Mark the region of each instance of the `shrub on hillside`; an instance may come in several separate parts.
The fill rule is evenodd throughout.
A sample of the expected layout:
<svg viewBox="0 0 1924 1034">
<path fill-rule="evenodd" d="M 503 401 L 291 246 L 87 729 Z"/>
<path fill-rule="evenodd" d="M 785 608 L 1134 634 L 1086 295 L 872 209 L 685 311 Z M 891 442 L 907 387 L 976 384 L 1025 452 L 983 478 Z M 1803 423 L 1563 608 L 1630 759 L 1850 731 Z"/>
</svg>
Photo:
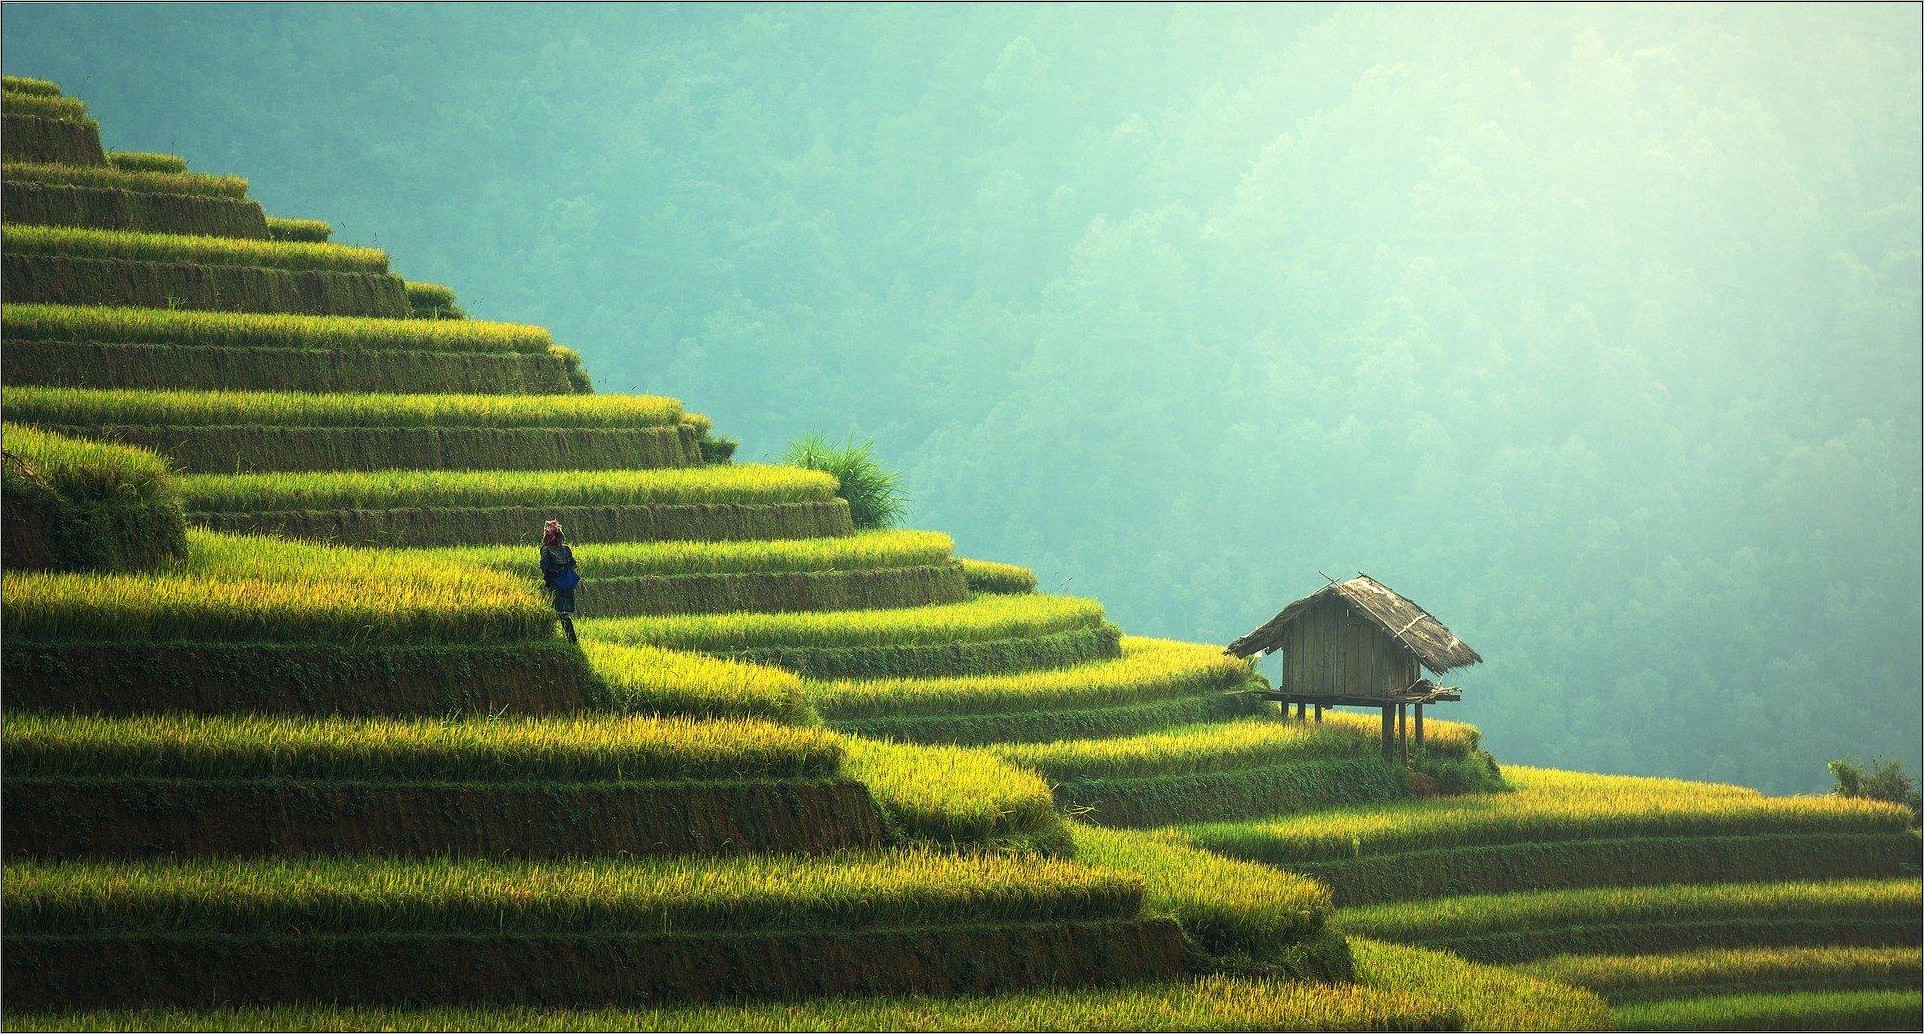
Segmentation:
<svg viewBox="0 0 1924 1034">
<path fill-rule="evenodd" d="M 852 434 L 839 446 L 818 435 L 812 435 L 792 443 L 782 459 L 788 464 L 826 472 L 835 476 L 840 483 L 839 495 L 848 502 L 852 522 L 857 529 L 892 527 L 906 510 L 906 499 L 902 491 L 900 473 L 884 468 L 873 456 L 873 439 L 856 441 Z"/>
<path fill-rule="evenodd" d="M 1828 767 L 1838 784 L 1835 792 L 1838 796 L 1879 800 L 1906 806 L 1912 811 L 1914 825 L 1918 824 L 1920 812 L 1924 810 L 1924 799 L 1903 772 L 1897 760 L 1872 759 L 1868 773 L 1847 757 L 1830 761 Z"/>
</svg>

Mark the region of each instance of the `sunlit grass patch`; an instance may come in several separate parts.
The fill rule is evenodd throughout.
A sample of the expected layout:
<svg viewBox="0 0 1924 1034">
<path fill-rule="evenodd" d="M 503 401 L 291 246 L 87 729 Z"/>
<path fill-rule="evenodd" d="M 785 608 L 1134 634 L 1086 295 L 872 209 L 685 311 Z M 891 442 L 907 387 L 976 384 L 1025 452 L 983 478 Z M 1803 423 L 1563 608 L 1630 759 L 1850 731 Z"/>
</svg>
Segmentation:
<svg viewBox="0 0 1924 1034">
<path fill-rule="evenodd" d="M 10 777 L 363 780 L 413 782 L 709 780 L 832 777 L 839 772 L 842 749 L 832 734 L 753 721 L 617 716 L 438 719 L 372 719 L 157 715 L 114 718 L 9 713 L 0 729 Z"/>
<path fill-rule="evenodd" d="M 1924 961 L 1917 946 L 1904 947 L 1779 947 L 1699 950 L 1654 954 L 1610 955 L 1563 955 L 1520 966 L 1521 970 L 1552 980 L 1592 989 L 1614 1004 L 1743 992 L 1780 992 L 1790 990 L 1823 990 L 1916 989 Z"/>
<path fill-rule="evenodd" d="M 355 349 L 402 349 L 422 351 L 547 353 L 555 345 L 547 329 L 534 326 L 465 320 L 426 320 L 158 309 L 92 305 L 8 304 L 0 307 L 9 338 L 51 341 L 253 347 Z"/>
<path fill-rule="evenodd" d="M 187 172 L 187 161 L 182 156 L 166 153 L 121 151 L 105 151 L 105 157 L 111 167 L 125 171 L 178 174 Z"/>
<path fill-rule="evenodd" d="M 109 390 L 9 385 L 0 388 L 0 400 L 10 420 L 52 425 L 153 425 L 186 426 L 271 425 L 307 427 L 646 427 L 676 424 L 687 417 L 678 399 L 643 395 L 538 395 L 382 394 L 165 390 Z"/>
<path fill-rule="evenodd" d="M 964 558 L 959 561 L 973 591 L 988 593 L 1029 593 L 1036 589 L 1037 582 L 1033 570 L 1018 565 Z"/>
<path fill-rule="evenodd" d="M 1354 937 L 1350 939 L 1359 984 L 1365 987 L 1400 992 L 1446 1004 L 1460 1015 L 1464 1031 L 1587 1031 L 1612 1029 L 1611 1014 L 1605 1002 L 1592 992 L 1502 968 L 1469 962 L 1448 953 Z"/>
<path fill-rule="evenodd" d="M 334 228 L 328 222 L 318 219 L 269 216 L 265 220 L 271 238 L 278 241 L 316 243 L 326 243 L 331 237 Z"/>
<path fill-rule="evenodd" d="M 1006 761 L 1036 770 L 1051 780 L 1142 777 L 1207 773 L 1320 759 L 1353 758 L 1378 750 L 1377 739 L 1346 723 L 1320 724 L 1281 720 L 1271 715 L 1226 722 L 1207 723 L 1113 739 L 1077 739 L 1045 743 L 1003 744 L 988 748 Z M 1467 726 L 1453 726 L 1447 731 L 1439 730 L 1438 744 L 1471 740 Z"/>
<path fill-rule="evenodd" d="M 1297 943 L 1320 931 L 1333 909 L 1328 891 L 1310 879 L 1195 849 L 1166 832 L 1110 830 L 1073 822 L 1069 824 L 1079 860 L 1141 874 L 1145 882 L 1147 905 L 1175 914 L 1187 933 L 1212 954 L 1244 956 L 1260 961 L 1284 960 Z M 1347 976 L 1345 972 L 1314 974 L 1322 977 Z"/>
<path fill-rule="evenodd" d="M 249 184 L 245 177 L 196 173 L 175 173 L 125 170 L 109 166 L 83 166 L 43 163 L 7 162 L 0 165 L 0 180 L 127 190 L 141 192 L 213 196 L 240 199 L 247 195 Z"/>
<path fill-rule="evenodd" d="M 184 475 L 177 479 L 183 500 L 190 512 L 251 512 L 255 511 L 458 507 L 565 506 L 807 502 L 834 498 L 834 479 L 813 471 L 754 465 L 731 465 L 718 467 L 635 471 L 400 471 L 281 473 L 241 475 Z"/>
<path fill-rule="evenodd" d="M 898 833 L 914 840 L 957 846 L 981 846 L 1065 853 L 1070 849 L 1069 833 L 1055 810 L 1048 786 L 1033 774 L 1010 767 L 985 752 L 963 748 L 902 745 L 852 738 L 845 741 L 845 772 L 867 785 Z"/>
<path fill-rule="evenodd" d="M 0 479 L 5 498 L 4 560 L 11 573 L 32 570 L 136 570 L 149 568 L 183 554 L 186 548 L 184 512 L 164 463 L 152 452 L 71 438 L 8 422 L 0 427 L 0 439 L 8 451 Z"/>
<path fill-rule="evenodd" d="M 705 718 L 752 717 L 790 724 L 812 724 L 817 720 L 805 701 L 800 679 L 783 669 L 711 658 L 701 654 L 584 639 L 580 645 L 589 663 L 608 691 L 606 706 L 619 711 L 642 714 L 690 715 Z"/>
<path fill-rule="evenodd" d="M 1741 787 L 1506 766 L 1504 776 L 1516 786 L 1516 792 L 1427 799 L 1254 822 L 1199 825 L 1189 830 L 1198 845 L 1272 864 L 1310 863 L 1442 848 L 1545 840 L 1834 831 L 1900 831 L 1909 823 L 1905 809 L 1877 803 L 1826 796 L 1769 798 Z"/>
<path fill-rule="evenodd" d="M 76 98 L 53 94 L 6 89 L 0 91 L 0 112 L 9 115 L 22 115 L 59 121 L 83 122 L 88 121 L 88 110 L 85 103 Z"/>
<path fill-rule="evenodd" d="M 961 923 L 1069 921 L 1133 916 L 1141 905 L 1141 880 L 1118 871 L 1040 857 L 903 851 L 822 858 L 751 856 L 724 859 L 604 860 L 548 864 L 457 860 L 332 859 L 126 863 L 10 863 L 5 866 L 9 936 L 238 934 L 294 927 L 306 934 L 470 932 L 492 936 L 742 932 Z"/>
<path fill-rule="evenodd" d="M 42 78 L 9 75 L 0 77 L 0 89 L 9 92 L 42 96 L 61 96 L 61 90 L 55 81 Z"/>
<path fill-rule="evenodd" d="M 1921 888 L 1915 878 L 1701 885 L 1687 884 L 1623 888 L 1614 887 L 1508 894 L 1470 895 L 1342 909 L 1335 920 L 1343 931 L 1368 937 L 1445 946 L 1467 939 L 1507 934 L 1543 933 L 1540 956 L 1558 954 L 1551 931 L 1597 926 L 1705 924 L 1732 921 L 1779 921 L 1812 920 L 1838 923 L 1841 942 L 1844 924 L 1854 920 L 1882 923 L 1905 917 L 1916 930 Z"/>
<path fill-rule="evenodd" d="M 1010 713 L 1048 709 L 1083 709 L 1216 692 L 1241 685 L 1248 676 L 1248 667 L 1215 647 L 1125 635 L 1121 640 L 1121 657 L 1053 670 L 1000 675 L 928 679 L 826 680 L 807 684 L 811 700 L 830 718 L 857 719 L 900 715 Z"/>
<path fill-rule="evenodd" d="M 4 247 L 11 253 L 223 265 L 246 265 L 291 270 L 387 273 L 388 255 L 379 249 L 338 245 L 255 240 L 240 238 L 186 235 L 73 227 L 31 226 L 8 226 L 4 232 Z"/>
<path fill-rule="evenodd" d="M 1823 1031 L 1868 1030 L 1908 1030 L 1918 1025 L 1920 1012 L 1924 1007 L 1924 992 L 1909 990 L 1812 991 L 1788 993 L 1759 993 L 1627 1005 L 1614 1013 L 1619 1030 L 1683 1031 L 1702 1030 L 1800 1030 Z"/>
<path fill-rule="evenodd" d="M 6 634 L 33 642 L 220 641 L 339 642 L 385 641 L 463 643 L 547 637 L 552 629 L 553 614 L 525 584 L 495 571 L 432 564 L 379 551 L 194 534 L 185 561 L 151 574 L 82 575 L 5 571 L 0 616 Z"/>
</svg>

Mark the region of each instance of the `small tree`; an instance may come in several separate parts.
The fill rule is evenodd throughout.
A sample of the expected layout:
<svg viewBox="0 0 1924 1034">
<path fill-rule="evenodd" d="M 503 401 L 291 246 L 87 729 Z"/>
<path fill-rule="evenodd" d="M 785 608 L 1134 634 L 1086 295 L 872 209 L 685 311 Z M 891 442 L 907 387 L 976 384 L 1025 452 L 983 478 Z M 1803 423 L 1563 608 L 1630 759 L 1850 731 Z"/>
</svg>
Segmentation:
<svg viewBox="0 0 1924 1034">
<path fill-rule="evenodd" d="M 1910 809 L 1913 815 L 1913 825 L 1917 824 L 1920 813 L 1924 811 L 1924 799 L 1906 776 L 1897 761 L 1872 759 L 1868 773 L 1847 757 L 1830 761 L 1828 767 L 1838 783 L 1835 793 L 1839 796 L 1879 800 L 1902 805 Z"/>
<path fill-rule="evenodd" d="M 787 464 L 831 473 L 840 482 L 839 495 L 849 503 L 852 523 L 858 528 L 868 529 L 892 527 L 906 510 L 906 500 L 901 490 L 901 475 L 884 467 L 873 458 L 873 439 L 857 441 L 852 434 L 839 446 L 817 434 L 792 442 L 783 458 Z"/>
</svg>

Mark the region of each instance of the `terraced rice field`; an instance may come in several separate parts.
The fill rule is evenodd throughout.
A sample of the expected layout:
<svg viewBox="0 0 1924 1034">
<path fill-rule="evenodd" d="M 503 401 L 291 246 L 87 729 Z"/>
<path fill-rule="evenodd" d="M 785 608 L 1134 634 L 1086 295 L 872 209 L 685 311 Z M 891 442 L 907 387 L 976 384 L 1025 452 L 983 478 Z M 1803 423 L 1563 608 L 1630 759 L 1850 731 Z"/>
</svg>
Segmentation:
<svg viewBox="0 0 1924 1034">
<path fill-rule="evenodd" d="M 0 591 L 6 686 L 7 1025 L 19 1029 L 1008 1029 L 1517 1030 L 1853 1025 L 1915 1020 L 1918 1004 L 1918 841 L 1901 809 L 1832 797 L 1768 798 L 1738 787 L 1491 766 L 1473 726 L 1431 720 L 1415 776 L 1382 766 L 1375 717 L 1329 711 L 1321 724 L 1287 722 L 1247 692 L 1261 680 L 1217 647 L 1119 635 L 1095 600 L 1040 594 L 1029 568 L 956 556 L 939 531 L 854 531 L 834 477 L 796 468 L 730 464 L 707 419 L 667 396 L 596 396 L 576 356 L 541 327 L 460 319 L 452 287 L 396 279 L 382 251 L 332 243 L 327 222 L 263 215 L 240 177 L 192 173 L 178 156 L 102 151 L 83 105 L 44 81 L 6 78 L 9 149 L 66 158 L 3 164 L 10 255 L 379 277 L 398 303 L 389 318 L 8 302 L 4 318 L 6 442 L 53 491 L 95 507 L 171 510 L 175 531 L 164 550 L 80 552 L 64 571 L 26 571 L 10 555 Z M 535 583 L 533 543 L 548 516 L 569 524 L 585 579 L 579 648 L 564 641 Z M 24 424 L 148 442 L 170 457 L 54 436 Z M 8 464 L 8 543 L 14 543 L 21 474 Z M 286 538 L 181 531 L 182 514 L 208 525 Z"/>
</svg>

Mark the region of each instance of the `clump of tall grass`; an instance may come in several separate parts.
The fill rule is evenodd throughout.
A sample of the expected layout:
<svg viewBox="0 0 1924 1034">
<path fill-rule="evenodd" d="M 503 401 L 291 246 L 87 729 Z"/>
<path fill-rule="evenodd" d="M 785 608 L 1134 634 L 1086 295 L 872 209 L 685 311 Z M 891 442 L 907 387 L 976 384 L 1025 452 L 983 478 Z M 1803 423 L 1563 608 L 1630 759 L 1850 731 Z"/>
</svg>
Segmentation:
<svg viewBox="0 0 1924 1034">
<path fill-rule="evenodd" d="M 626 646 L 583 638 L 580 645 L 592 669 L 606 687 L 604 706 L 617 711 L 644 714 L 685 715 L 706 718 L 752 717 L 792 725 L 809 725 L 818 722 L 805 700 L 800 679 L 782 669 L 712 658 L 699 654 L 641 646 Z"/>
<path fill-rule="evenodd" d="M 503 935 L 686 934 L 1052 922 L 1133 917 L 1141 905 L 1142 882 L 1127 873 L 1045 858 L 906 851 L 816 858 L 753 856 L 722 858 L 525 863 L 452 860 L 336 859 L 85 864 L 8 863 L 4 868 L 10 935 L 258 934 L 261 930 L 295 928 L 306 934 L 467 932 Z"/>
<path fill-rule="evenodd" d="M 141 192 L 245 198 L 249 188 L 248 180 L 240 176 L 197 173 L 170 173 L 124 170 L 109 166 L 83 166 L 43 163 L 7 162 L 0 165 L 0 180 L 127 190 Z"/>
<path fill-rule="evenodd" d="M 853 738 L 845 740 L 844 772 L 868 786 L 879 808 L 901 837 L 938 844 L 1068 854 L 1072 847 L 1067 829 L 1056 811 L 1048 786 L 1033 774 L 1010 767 L 986 752 L 964 748 L 903 745 Z"/>
<path fill-rule="evenodd" d="M 113 390 L 24 386 L 0 386 L 0 401 L 10 420 L 66 426 L 135 425 L 200 426 L 272 425 L 303 427 L 594 427 L 623 428 L 671 425 L 687 419 L 679 400 L 654 395 L 541 395 L 385 394 L 163 390 Z"/>
<path fill-rule="evenodd" d="M 959 560 L 972 591 L 991 593 L 1008 593 L 1015 594 L 1032 592 L 1036 589 L 1037 581 L 1033 571 L 1026 567 L 1011 564 L 963 558 Z"/>
<path fill-rule="evenodd" d="M 906 511 L 907 503 L 901 487 L 901 475 L 882 466 L 873 456 L 873 439 L 856 441 L 852 434 L 843 444 L 837 445 L 818 435 L 804 438 L 792 443 L 782 459 L 786 464 L 832 473 L 839 483 L 839 494 L 849 502 L 852 523 L 859 529 L 892 527 Z"/>
<path fill-rule="evenodd" d="M 0 111 L 7 115 L 23 115 L 60 121 L 84 122 L 89 121 L 86 104 L 76 98 L 58 95 L 10 90 L 0 90 Z"/>
<path fill-rule="evenodd" d="M 163 153 L 122 151 L 105 151 L 105 157 L 111 167 L 124 171 L 178 174 L 187 172 L 187 161 L 181 156 Z"/>
<path fill-rule="evenodd" d="M 71 501 L 84 504 L 154 504 L 172 500 L 175 496 L 165 463 L 152 451 L 73 438 L 13 423 L 10 399 L 7 403 L 9 421 L 0 427 L 0 445 L 33 475 Z"/>
<path fill-rule="evenodd" d="M 1102 625 L 1102 606 L 1094 600 L 1057 596 L 981 596 L 964 603 L 900 609 L 767 614 L 676 615 L 602 619 L 582 623 L 583 635 L 607 640 L 715 652 L 782 646 L 831 648 L 974 642 L 1033 637 Z"/>
<path fill-rule="evenodd" d="M 436 781 L 608 781 L 826 778 L 838 775 L 843 750 L 832 734 L 757 721 L 618 716 L 429 720 L 152 715 L 124 718 L 8 714 L 0 731 L 11 777 Z"/>
<path fill-rule="evenodd" d="M 0 524 L 0 552 L 8 569 L 126 570 L 147 568 L 183 554 L 186 548 L 184 511 L 162 460 L 147 450 L 94 443 L 8 423 L 0 426 L 0 446 L 6 451 L 0 466 Z"/>
<path fill-rule="evenodd" d="M 833 498 L 833 480 L 817 473 L 784 467 L 733 465 L 725 467 L 631 471 L 404 471 L 288 473 L 237 475 L 184 475 L 176 480 L 188 510 L 195 512 L 238 512 L 426 507 L 532 507 L 804 502 Z"/>
<path fill-rule="evenodd" d="M 315 243 L 326 243 L 332 236 L 333 228 L 328 222 L 316 219 L 267 216 L 266 221 L 270 238 L 277 241 Z"/>
<path fill-rule="evenodd" d="M 12 253 L 223 265 L 244 265 L 290 270 L 387 273 L 389 256 L 379 249 L 329 244 L 291 243 L 228 237 L 184 235 L 78 227 L 10 226 L 4 230 L 4 247 Z"/>
<path fill-rule="evenodd" d="M 0 77 L 0 90 L 17 93 L 44 96 L 61 96 L 61 90 L 56 82 L 42 78 L 9 75 Z"/>
<path fill-rule="evenodd" d="M 1278 960 L 1296 943 L 1321 930 L 1334 909 L 1329 891 L 1311 879 L 1253 863 L 1234 860 L 1190 847 L 1167 832 L 1113 830 L 1070 822 L 1078 860 L 1137 873 L 1144 879 L 1148 907 L 1175 914 L 1187 933 L 1212 954 L 1243 956 L 1260 961 Z"/>
<path fill-rule="evenodd" d="M 676 541 L 641 543 L 583 543 L 574 549 L 583 577 L 844 571 L 935 565 L 946 562 L 954 545 L 950 536 L 936 531 L 878 530 L 831 538 L 721 542 Z M 442 548 L 431 552 L 450 561 L 524 574 L 529 568 L 529 552 L 525 547 L 487 546 Z"/>
<path fill-rule="evenodd" d="M 555 346 L 545 327 L 475 321 L 428 321 L 366 317 L 324 316 L 40 304 L 5 304 L 0 310 L 10 338 L 25 340 L 266 348 L 403 349 L 416 351 L 549 353 Z"/>
</svg>

